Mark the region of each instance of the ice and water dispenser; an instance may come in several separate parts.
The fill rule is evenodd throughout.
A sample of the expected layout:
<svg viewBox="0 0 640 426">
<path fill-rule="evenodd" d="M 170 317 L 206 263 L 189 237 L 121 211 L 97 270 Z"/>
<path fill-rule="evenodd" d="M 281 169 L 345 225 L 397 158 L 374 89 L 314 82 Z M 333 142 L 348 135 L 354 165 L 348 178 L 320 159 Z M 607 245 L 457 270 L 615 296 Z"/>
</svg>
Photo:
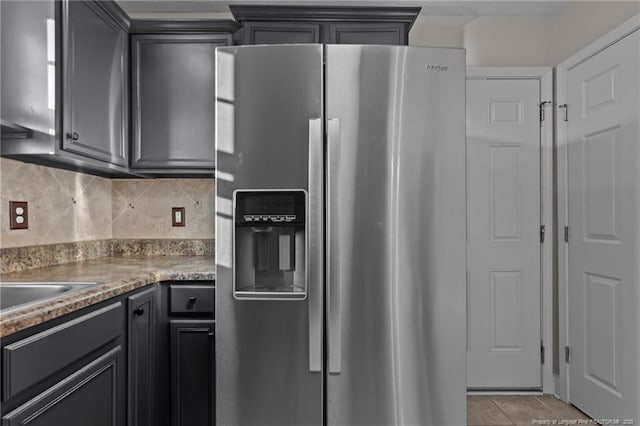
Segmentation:
<svg viewBox="0 0 640 426">
<path fill-rule="evenodd" d="M 307 209 L 306 190 L 235 190 L 234 195 L 234 298 L 239 299 L 263 299 L 286 300 L 306 299 L 307 290 Z"/>
</svg>

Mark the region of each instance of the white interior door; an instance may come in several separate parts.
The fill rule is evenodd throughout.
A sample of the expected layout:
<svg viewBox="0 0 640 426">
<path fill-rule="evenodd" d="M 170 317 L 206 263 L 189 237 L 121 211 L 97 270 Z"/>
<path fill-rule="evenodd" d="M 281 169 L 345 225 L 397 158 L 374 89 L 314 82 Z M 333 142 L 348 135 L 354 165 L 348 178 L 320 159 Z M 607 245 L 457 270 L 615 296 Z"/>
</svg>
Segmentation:
<svg viewBox="0 0 640 426">
<path fill-rule="evenodd" d="M 640 76 L 640 35 L 636 32 L 567 71 L 568 209 L 569 237 L 568 254 L 569 344 L 572 352 L 569 367 L 569 397 L 571 402 L 596 419 L 633 419 L 637 413 L 638 395 L 638 263 L 638 223 L 640 219 L 638 205 L 640 134 L 639 130 Z"/>
<path fill-rule="evenodd" d="M 468 363 L 467 380 L 469 388 L 539 388 L 541 384 L 540 341 L 541 337 L 540 326 L 541 283 L 540 272 L 540 123 L 539 119 L 540 85 L 539 80 L 529 79 L 503 80 L 467 80 L 468 228 Z"/>
</svg>

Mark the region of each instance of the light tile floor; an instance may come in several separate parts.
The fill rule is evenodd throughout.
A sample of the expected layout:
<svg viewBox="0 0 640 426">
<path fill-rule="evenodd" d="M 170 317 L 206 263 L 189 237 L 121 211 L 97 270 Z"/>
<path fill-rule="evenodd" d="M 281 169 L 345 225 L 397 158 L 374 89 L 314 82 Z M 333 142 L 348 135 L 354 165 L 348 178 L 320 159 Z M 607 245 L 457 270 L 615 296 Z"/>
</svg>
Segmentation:
<svg viewBox="0 0 640 426">
<path fill-rule="evenodd" d="M 467 399 L 467 422 L 468 426 L 523 425 L 574 425 L 589 424 L 589 417 L 574 407 L 549 395 L 537 396 L 499 396 L 469 395 Z"/>
</svg>

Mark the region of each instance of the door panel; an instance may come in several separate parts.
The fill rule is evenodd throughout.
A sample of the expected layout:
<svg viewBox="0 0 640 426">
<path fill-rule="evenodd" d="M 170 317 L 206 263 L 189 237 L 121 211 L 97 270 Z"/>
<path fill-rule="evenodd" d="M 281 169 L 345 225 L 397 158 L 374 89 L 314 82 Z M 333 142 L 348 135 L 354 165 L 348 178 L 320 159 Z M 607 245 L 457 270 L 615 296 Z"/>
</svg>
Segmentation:
<svg viewBox="0 0 640 426">
<path fill-rule="evenodd" d="M 322 165 L 320 156 L 310 163 L 310 120 L 321 119 L 323 106 L 322 50 L 320 45 L 252 46 L 218 48 L 216 56 L 217 79 L 216 128 L 217 175 L 216 184 L 216 351 L 217 425 L 322 425 L 322 371 L 310 372 L 310 305 L 322 304 L 322 280 L 310 281 L 307 299 L 298 301 L 238 300 L 233 298 L 232 196 L 235 189 L 302 189 L 308 191 L 310 201 L 321 195 L 321 188 L 310 188 L 310 172 L 321 171 Z M 310 205 L 307 218 L 310 230 L 322 222 L 322 205 Z M 321 232 L 310 240 L 309 250 L 322 254 Z M 309 277 L 317 276 L 320 266 L 319 262 L 309 262 Z M 311 346 L 321 350 L 321 329 Z M 321 132 L 314 136 L 321 142 Z"/>
<path fill-rule="evenodd" d="M 328 136 L 327 253 L 327 320 L 328 326 L 327 425 L 460 425 L 466 423 L 464 323 L 465 314 L 464 103 L 464 53 L 456 50 L 396 47 L 331 45 L 326 47 Z M 448 65 L 447 72 L 429 71 L 424 64 Z"/>
<path fill-rule="evenodd" d="M 540 248 L 539 244 L 540 210 L 540 130 L 538 114 L 539 80 L 468 80 L 467 85 L 467 133 L 469 210 L 468 215 L 469 235 L 468 250 L 469 288 L 468 387 L 473 388 L 540 388 Z"/>
<path fill-rule="evenodd" d="M 570 237 L 568 263 L 569 333 L 572 358 L 569 367 L 569 400 L 594 418 L 623 419 L 637 418 L 638 368 L 638 234 L 638 182 L 640 178 L 638 171 L 640 98 L 639 70 L 640 56 L 640 35 L 636 32 L 573 68 L 567 72 L 568 138 L 568 187 Z"/>
<path fill-rule="evenodd" d="M 182 319 L 171 319 L 169 324 L 171 355 L 171 398 L 172 426 L 211 426 L 215 425 L 214 387 L 212 382 L 215 378 L 215 367 L 213 347 L 214 320 Z"/>
<path fill-rule="evenodd" d="M 229 45 L 229 35 L 187 35 L 145 34 L 132 36 L 132 94 L 133 100 L 132 131 L 132 168 L 213 168 L 215 152 L 213 145 L 215 99 L 212 95 L 215 90 L 215 47 Z"/>
<path fill-rule="evenodd" d="M 127 31 L 116 24 L 101 7 L 92 2 L 82 1 L 72 1 L 64 4 L 68 7 L 68 21 L 65 80 L 67 84 L 64 101 L 66 105 L 63 144 L 65 150 L 120 165 L 126 166 L 128 158 L 127 134 L 128 130 L 128 103 L 127 92 L 128 42 Z"/>
<path fill-rule="evenodd" d="M 124 377 L 119 370 L 124 369 L 121 346 L 117 346 L 19 407 L 1 418 L 3 426 L 112 426 L 122 425 L 126 422 L 124 414 L 124 401 L 120 396 L 125 390 L 123 381 Z"/>
<path fill-rule="evenodd" d="M 316 43 L 320 43 L 320 25 L 312 23 L 300 23 L 288 22 L 284 23 L 274 22 L 247 22 L 244 29 L 246 39 L 245 44 L 253 44 L 257 45 L 264 44 L 287 44 Z"/>
<path fill-rule="evenodd" d="M 329 24 L 329 42 L 333 44 L 367 44 L 390 45 L 407 45 L 405 25 L 394 23 L 358 23 L 350 22 L 348 23 L 335 23 Z"/>
</svg>

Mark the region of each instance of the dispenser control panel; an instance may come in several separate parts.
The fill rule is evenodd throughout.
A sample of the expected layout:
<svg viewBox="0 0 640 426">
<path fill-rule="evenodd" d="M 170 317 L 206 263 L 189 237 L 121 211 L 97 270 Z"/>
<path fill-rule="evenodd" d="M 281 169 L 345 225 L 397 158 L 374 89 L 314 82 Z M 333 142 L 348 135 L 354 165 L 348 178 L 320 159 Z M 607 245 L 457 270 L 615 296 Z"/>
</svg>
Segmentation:
<svg viewBox="0 0 640 426">
<path fill-rule="evenodd" d="M 304 191 L 244 191 L 240 192 L 236 192 L 236 197 L 235 216 L 237 225 L 249 225 L 253 226 L 260 223 L 284 223 L 301 224 L 305 223 L 305 213 L 306 199 Z"/>
<path fill-rule="evenodd" d="M 235 190 L 234 195 L 234 298 L 246 300 L 302 300 L 306 299 L 307 283 L 307 255 L 308 247 L 306 223 L 307 211 L 307 196 L 305 190 Z"/>
<path fill-rule="evenodd" d="M 244 222 L 250 222 L 254 223 L 259 222 L 272 222 L 277 223 L 288 222 L 292 222 L 296 220 L 296 215 L 261 215 L 249 214 L 244 216 Z"/>
</svg>

